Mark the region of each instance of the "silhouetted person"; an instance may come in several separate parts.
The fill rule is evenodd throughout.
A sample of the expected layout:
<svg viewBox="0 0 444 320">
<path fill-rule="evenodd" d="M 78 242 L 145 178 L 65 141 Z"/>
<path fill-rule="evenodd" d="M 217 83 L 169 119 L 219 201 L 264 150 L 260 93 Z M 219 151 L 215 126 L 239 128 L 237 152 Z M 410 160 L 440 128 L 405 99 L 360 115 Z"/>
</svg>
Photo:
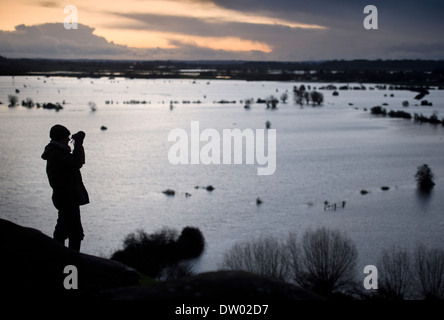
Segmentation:
<svg viewBox="0 0 444 320">
<path fill-rule="evenodd" d="M 61 125 L 55 125 L 50 130 L 50 134 L 51 142 L 46 146 L 41 158 L 47 161 L 46 170 L 50 186 L 53 190 L 52 200 L 54 205 L 58 211 L 58 217 L 53 236 L 56 241 L 64 244 L 66 239 L 69 239 L 69 248 L 80 252 L 80 244 L 84 237 L 80 214 L 80 206 L 89 203 L 89 197 L 86 189 L 83 183 L 80 169 L 85 162 L 85 154 L 83 146 L 83 141 L 85 137 L 85 133 L 80 131 L 71 137 L 74 141 L 74 149 L 72 153 L 69 144 L 68 146 L 70 133 L 68 129 Z"/>
</svg>

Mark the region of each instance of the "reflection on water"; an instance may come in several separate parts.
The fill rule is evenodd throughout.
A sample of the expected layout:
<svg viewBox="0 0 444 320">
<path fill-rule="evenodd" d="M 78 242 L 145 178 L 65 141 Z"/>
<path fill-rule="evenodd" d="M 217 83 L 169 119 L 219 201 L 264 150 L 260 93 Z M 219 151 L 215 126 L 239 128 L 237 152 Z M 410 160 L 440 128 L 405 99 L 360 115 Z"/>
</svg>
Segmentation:
<svg viewBox="0 0 444 320">
<path fill-rule="evenodd" d="M 434 195 L 434 191 L 433 189 L 429 191 L 425 191 L 418 189 L 417 189 L 416 193 L 416 197 L 417 201 L 420 206 L 422 210 L 420 211 L 424 212 L 428 212 L 429 207 L 432 200 L 432 198 Z"/>
</svg>

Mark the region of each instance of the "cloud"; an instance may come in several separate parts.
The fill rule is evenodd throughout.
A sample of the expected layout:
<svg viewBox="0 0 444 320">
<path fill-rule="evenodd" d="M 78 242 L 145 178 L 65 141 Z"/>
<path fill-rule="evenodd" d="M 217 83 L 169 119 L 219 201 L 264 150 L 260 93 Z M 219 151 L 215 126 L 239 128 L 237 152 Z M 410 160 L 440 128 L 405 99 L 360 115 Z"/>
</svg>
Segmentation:
<svg viewBox="0 0 444 320">
<path fill-rule="evenodd" d="M 50 23 L 34 26 L 28 26 L 22 25 L 16 26 L 15 31 L 0 31 L 1 54 L 8 57 L 16 57 L 65 58 L 76 58 L 96 56 L 98 57 L 107 56 L 111 57 L 126 52 L 127 47 L 113 44 L 104 39 L 93 34 L 94 28 L 79 24 L 77 30 L 65 30 L 63 23 Z"/>
<path fill-rule="evenodd" d="M 61 6 L 57 1 L 39 1 L 35 4 L 38 6 L 49 8 L 57 8 Z"/>
<path fill-rule="evenodd" d="M 257 51 L 237 51 L 215 50 L 188 42 L 172 40 L 175 49 L 164 49 L 160 48 L 144 49 L 133 48 L 116 44 L 94 34 L 94 28 L 80 24 L 77 29 L 65 30 L 63 23 L 49 23 L 35 26 L 28 26 L 22 25 L 16 26 L 15 31 L 0 31 L 0 54 L 7 57 L 14 58 L 49 58 L 72 59 L 123 59 L 146 60 L 174 59 L 178 60 L 211 59 L 220 60 L 232 59 L 261 60 L 266 58 L 263 52 Z"/>
<path fill-rule="evenodd" d="M 197 59 L 279 60 L 287 61 L 341 59 L 444 59 L 444 42 L 441 33 L 444 28 L 444 20 L 440 18 L 444 8 L 444 2 L 433 0 L 404 0 L 402 7 L 395 1 L 372 0 L 378 9 L 379 30 L 365 30 L 363 26 L 364 15 L 363 10 L 368 1 L 358 0 L 344 0 L 340 1 L 322 0 L 305 1 L 297 0 L 180 0 L 180 3 L 190 3 L 190 9 L 198 6 L 199 12 L 179 12 L 180 7 L 167 13 L 143 11 L 132 12 L 130 7 L 121 6 L 124 10 L 117 12 L 117 6 L 102 14 L 115 19 L 103 20 L 94 27 L 79 24 L 79 30 L 65 30 L 61 23 L 28 26 L 20 25 L 13 31 L 0 31 L 0 54 L 9 57 L 83 58 L 102 59 L 178 59 L 190 60 Z M 145 40 L 146 46 L 156 42 L 161 48 L 138 48 L 112 43 L 113 35 L 120 43 L 125 43 L 125 36 L 131 35 L 136 42 L 140 39 Z M 306 28 L 296 27 L 298 23 L 321 26 L 326 28 Z M 149 40 L 154 34 L 163 40 L 157 42 Z M 174 6 L 174 0 L 169 0 L 168 5 Z"/>
<path fill-rule="evenodd" d="M 278 24 L 271 25 L 267 24 L 235 22 L 220 20 L 213 20 L 190 17 L 174 16 L 170 15 L 148 14 L 124 14 L 118 13 L 119 16 L 132 19 L 137 22 L 133 24 L 129 23 L 111 26 L 109 25 L 110 28 L 124 28 L 136 30 L 142 30 L 157 31 L 169 33 L 203 37 L 209 37 L 213 38 L 218 37 L 223 38 L 227 37 L 238 38 L 253 41 L 260 41 L 285 34 L 291 35 L 300 28 L 293 28 Z"/>
<path fill-rule="evenodd" d="M 444 1 L 434 0 L 403 0 L 401 6 L 399 1 L 391 0 L 342 0 L 338 1 L 324 0 L 276 0 L 272 1 L 266 0 L 187 0 L 201 3 L 212 4 L 227 9 L 253 15 L 260 15 L 305 23 L 321 25 L 337 32 L 354 30 L 358 32 L 362 27 L 362 22 L 365 16 L 363 12 L 364 7 L 369 4 L 375 5 L 378 10 L 380 28 L 377 32 L 389 35 L 392 39 L 401 38 L 409 39 L 413 42 L 419 39 L 426 42 L 432 42 L 442 38 L 442 30 L 444 30 L 444 19 L 441 18 L 444 11 Z"/>
</svg>

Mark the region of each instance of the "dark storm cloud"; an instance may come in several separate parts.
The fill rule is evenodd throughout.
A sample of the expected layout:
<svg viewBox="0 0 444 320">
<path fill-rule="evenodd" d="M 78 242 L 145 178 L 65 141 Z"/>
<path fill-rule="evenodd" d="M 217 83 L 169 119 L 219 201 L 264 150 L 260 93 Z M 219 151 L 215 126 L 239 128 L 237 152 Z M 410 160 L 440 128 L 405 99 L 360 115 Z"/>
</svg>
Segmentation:
<svg viewBox="0 0 444 320">
<path fill-rule="evenodd" d="M 1 45 L 0 54 L 10 57 L 28 57 L 55 58 L 59 57 L 76 58 L 83 56 L 100 56 L 104 55 L 111 56 L 126 52 L 126 47 L 113 44 L 104 39 L 93 34 L 94 28 L 79 24 L 77 30 L 65 30 L 63 23 L 49 23 L 33 26 L 20 25 L 15 27 L 16 31 L 0 31 L 0 41 Z"/>
<path fill-rule="evenodd" d="M 330 28 L 336 31 L 361 28 L 364 17 L 363 10 L 366 5 L 372 4 L 378 8 L 379 22 L 379 31 L 390 34 L 394 38 L 401 36 L 405 37 L 409 36 L 422 37 L 428 40 L 441 36 L 444 25 L 442 14 L 444 10 L 444 1 L 438 0 L 405 0 L 401 1 L 389 0 L 341 0 L 335 1 L 327 0 L 214 0 L 187 0 L 204 4 L 211 3 L 223 8 L 239 11 L 253 15 L 257 14 L 310 24 L 319 24 Z"/>
<path fill-rule="evenodd" d="M 236 37 L 247 38 L 250 40 L 259 40 L 265 37 L 286 34 L 290 34 L 295 30 L 300 28 L 291 28 L 284 25 L 274 24 L 274 25 L 255 23 L 231 22 L 188 17 L 182 17 L 169 15 L 143 14 L 133 13 L 135 14 L 117 14 L 117 15 L 133 19 L 144 24 L 135 23 L 135 24 L 109 26 L 107 27 L 122 28 L 137 29 L 166 32 L 177 34 L 182 34 L 206 37 Z"/>
<path fill-rule="evenodd" d="M 399 2 L 389 1 L 372 1 L 378 9 L 379 30 L 364 30 L 363 21 L 366 16 L 363 11 L 368 2 L 357 0 L 334 1 L 262 0 L 238 0 L 234 1 L 202 0 L 187 0 L 204 4 L 212 3 L 224 8 L 241 12 L 245 14 L 265 16 L 300 23 L 313 24 L 325 26 L 326 30 L 292 28 L 282 25 L 275 25 L 232 22 L 166 15 L 142 14 L 119 14 L 138 22 L 133 25 L 126 25 L 127 28 L 142 28 L 179 34 L 212 37 L 223 37 L 232 36 L 247 40 L 262 42 L 273 48 L 273 52 L 268 55 L 269 59 L 286 60 L 298 60 L 376 58 L 415 58 L 415 52 L 421 58 L 442 59 L 444 55 L 442 51 L 437 50 L 442 42 L 441 30 L 444 30 L 443 24 L 437 12 L 443 5 L 435 1 L 427 0 L 423 2 L 407 0 L 399 7 Z M 425 50 L 418 50 L 426 47 L 433 48 L 428 54 Z"/>
<path fill-rule="evenodd" d="M 442 29 L 444 31 L 444 20 L 442 16 L 444 9 L 444 1 L 436 0 L 426 0 L 422 1 L 414 0 L 395 1 L 391 0 L 343 0 L 339 1 L 321 0 L 303 1 L 299 0 L 195 0 L 202 2 L 211 2 L 221 7 L 251 14 L 259 14 L 271 17 L 277 17 L 302 23 L 318 24 L 328 27 L 328 32 L 316 34 L 312 33 L 310 37 L 298 38 L 307 47 L 306 54 L 318 57 L 330 52 L 330 57 L 339 58 L 342 53 L 345 58 L 373 57 L 378 55 L 382 58 L 414 58 L 417 52 L 419 58 L 427 57 L 434 59 L 444 59 L 444 53 L 438 49 L 443 45 Z M 375 5 L 378 10 L 378 30 L 369 31 L 364 29 L 362 24 L 365 17 L 363 10 L 367 4 Z M 278 51 L 287 45 L 281 42 L 282 47 L 276 47 Z M 427 53 L 423 48 L 429 48 L 432 50 Z M 291 52 L 287 51 L 287 55 Z"/>
<path fill-rule="evenodd" d="M 292 28 L 285 24 L 266 24 L 180 16 L 139 13 L 131 13 L 130 8 L 126 8 L 126 13 L 110 12 L 114 15 L 127 18 L 126 25 L 118 24 L 107 25 L 106 28 L 120 28 L 163 32 L 170 43 L 176 49 L 137 49 L 117 45 L 93 34 L 94 28 L 83 26 L 74 32 L 66 31 L 61 24 L 48 24 L 37 26 L 19 26 L 15 32 L 0 32 L 0 54 L 7 56 L 71 57 L 102 58 L 179 59 L 240 59 L 285 60 L 364 59 L 444 59 L 444 41 L 441 34 L 444 29 L 444 19 L 440 18 L 444 10 L 444 1 L 438 0 L 415 1 L 411 0 L 398 1 L 380 0 L 343 0 L 339 1 L 325 0 L 193 0 L 179 0 L 197 3 L 211 11 L 213 5 L 239 12 L 245 15 L 274 18 L 278 21 L 285 21 L 326 26 L 325 30 Z M 215 38 L 230 37 L 267 44 L 273 51 L 268 53 L 254 51 L 246 52 L 239 52 L 216 50 L 194 46 L 189 42 L 178 40 L 177 35 Z M 378 30 L 367 30 L 363 27 L 364 7 L 371 3 L 378 8 Z"/>
<path fill-rule="evenodd" d="M 399 25 L 413 25 L 418 24 L 424 26 L 434 27 L 438 25 L 443 26 L 442 13 L 444 10 L 444 1 L 438 0 L 405 0 L 401 1 L 393 0 L 340 0 L 336 1 L 328 0 L 247 0 L 188 0 L 203 3 L 212 3 L 221 7 L 237 11 L 266 14 L 270 16 L 281 17 L 288 19 L 314 19 L 317 21 L 312 21 L 304 20 L 305 23 L 312 23 L 329 22 L 330 26 L 335 25 L 345 24 L 352 20 L 361 20 L 363 9 L 365 6 L 371 4 L 376 6 L 381 14 L 390 22 Z"/>
</svg>

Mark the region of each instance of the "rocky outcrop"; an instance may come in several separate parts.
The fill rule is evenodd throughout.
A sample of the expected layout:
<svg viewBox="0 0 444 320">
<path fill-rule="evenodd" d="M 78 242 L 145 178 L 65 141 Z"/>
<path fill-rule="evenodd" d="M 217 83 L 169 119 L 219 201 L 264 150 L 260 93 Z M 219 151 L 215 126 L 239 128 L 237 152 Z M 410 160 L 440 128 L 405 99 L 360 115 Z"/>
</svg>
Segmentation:
<svg viewBox="0 0 444 320">
<path fill-rule="evenodd" d="M 134 285 L 138 283 L 139 275 L 136 271 L 116 261 L 76 252 L 60 244 L 36 229 L 23 227 L 0 218 L 0 250 L 1 254 L 0 273 L 1 284 L 0 289 L 2 296 L 10 297 L 15 296 L 22 298 L 27 297 L 43 298 L 48 296 L 55 297 L 73 296 L 80 297 L 97 297 L 100 291 L 118 287 Z M 72 273 L 64 273 L 64 268 L 69 265 L 77 267 L 78 289 L 67 290 L 64 286 L 64 280 Z"/>
<path fill-rule="evenodd" d="M 140 274 L 127 266 L 116 261 L 76 252 L 60 244 L 36 229 L 23 227 L 6 220 L 0 219 L 0 248 L 1 252 L 0 273 L 0 293 L 4 299 L 29 299 L 36 300 L 52 298 L 64 298 L 134 300 L 194 301 L 205 300 L 217 301 L 228 300 L 232 301 L 307 300 L 320 300 L 320 297 L 295 285 L 242 271 L 227 271 L 209 272 L 182 278 L 176 280 L 162 281 L 145 285 L 139 284 Z M 78 289 L 65 289 L 64 282 L 70 274 L 64 272 L 64 268 L 69 265 L 77 267 L 78 283 Z"/>
<path fill-rule="evenodd" d="M 181 278 L 176 280 L 172 280 L 148 286 L 140 286 L 114 289 L 104 293 L 104 297 L 108 299 L 131 300 L 165 300 L 188 301 L 269 301 L 278 300 L 282 301 L 295 300 L 322 300 L 324 299 L 310 292 L 299 287 L 285 282 L 256 275 L 243 271 L 218 271 L 204 273 L 194 276 Z"/>
</svg>

